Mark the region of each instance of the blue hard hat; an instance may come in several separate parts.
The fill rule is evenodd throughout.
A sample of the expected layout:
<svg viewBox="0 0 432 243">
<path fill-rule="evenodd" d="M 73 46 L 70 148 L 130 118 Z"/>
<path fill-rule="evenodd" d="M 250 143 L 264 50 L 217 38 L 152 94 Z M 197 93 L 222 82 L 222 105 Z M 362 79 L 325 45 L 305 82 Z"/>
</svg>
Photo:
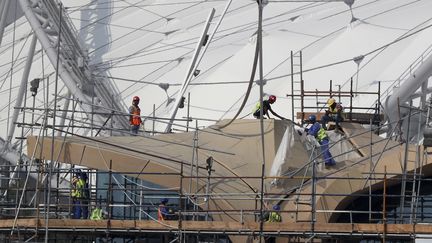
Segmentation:
<svg viewBox="0 0 432 243">
<path fill-rule="evenodd" d="M 316 122 L 316 116 L 314 115 L 310 115 L 309 117 L 309 121 L 312 122 Z"/>
<path fill-rule="evenodd" d="M 273 210 L 279 211 L 280 210 L 280 206 L 277 204 L 273 206 Z"/>
<path fill-rule="evenodd" d="M 168 202 L 169 200 L 167 198 L 163 198 L 162 200 L 161 198 L 161 203 L 163 204 Z"/>
<path fill-rule="evenodd" d="M 82 173 L 83 172 L 79 169 L 74 169 L 74 172 L 77 177 L 80 177 Z"/>
</svg>

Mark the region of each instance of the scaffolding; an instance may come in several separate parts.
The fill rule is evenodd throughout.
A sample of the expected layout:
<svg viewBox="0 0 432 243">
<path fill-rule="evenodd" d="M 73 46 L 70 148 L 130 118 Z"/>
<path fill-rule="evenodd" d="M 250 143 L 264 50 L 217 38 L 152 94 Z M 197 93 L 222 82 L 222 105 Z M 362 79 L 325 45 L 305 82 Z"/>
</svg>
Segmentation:
<svg viewBox="0 0 432 243">
<path fill-rule="evenodd" d="M 190 132 L 192 139 L 190 144 L 185 144 L 192 154 L 189 162 L 162 155 L 151 154 L 115 143 L 106 137 L 115 134 L 133 135 L 126 129 L 120 129 L 112 122 L 125 123 L 129 115 L 118 108 L 107 108 L 70 94 L 61 98 L 55 88 L 53 100 L 49 100 L 49 75 L 31 82 L 33 105 L 14 108 L 22 113 L 22 121 L 15 123 L 21 130 L 21 136 L 14 138 L 19 141 L 19 153 L 24 155 L 24 141 L 29 134 L 33 135 L 35 151 L 19 158 L 16 165 L 4 163 L 0 167 L 0 239 L 4 242 L 95 242 L 243 242 L 247 239 L 262 242 L 272 237 L 301 242 L 316 240 L 338 242 L 368 240 L 374 241 L 411 240 L 422 234 L 430 235 L 432 231 L 431 220 L 432 194 L 428 147 L 409 143 L 410 132 L 418 134 L 421 130 L 421 123 L 416 131 L 407 131 L 405 143 L 400 139 L 402 135 L 386 129 L 389 124 L 382 125 L 380 83 L 377 92 L 353 92 L 353 80 L 349 91 L 333 90 L 332 80 L 328 91 L 305 91 L 302 71 L 302 53 L 291 53 L 291 82 L 292 120 L 295 121 L 294 110 L 300 110 L 296 117 L 303 123 L 309 112 L 320 113 L 323 103 L 321 97 L 334 97 L 349 100 L 347 123 L 342 124 L 343 135 L 338 137 L 330 146 L 342 152 L 332 156 L 340 162 L 336 168 L 324 168 L 324 162 L 316 144 L 310 144 L 309 159 L 300 167 L 277 176 L 267 175 L 262 164 L 261 175 L 241 175 L 211 156 L 202 156 L 199 149 L 214 150 L 218 148 L 203 148 L 200 143 L 202 133 L 238 138 L 234 134 L 226 135 L 214 130 L 202 130 L 199 125 L 200 119 L 191 118 L 189 112 L 186 119 L 165 119 L 154 116 L 142 117 L 146 122 L 152 123 L 151 130 L 141 132 L 137 139 L 158 140 L 159 132 L 155 130 L 155 121 L 170 125 L 175 122 L 173 131 Z M 87 167 L 82 165 L 86 145 L 84 145 L 78 163 L 62 164 L 60 153 L 56 156 L 54 151 L 70 149 L 72 145 L 66 143 L 69 138 L 103 147 L 108 153 L 120 151 L 159 158 L 173 164 L 169 171 L 144 171 L 150 161 L 132 171 L 115 169 L 116 161 L 104 159 L 102 148 L 98 151 L 105 168 Z M 88 197 L 76 199 L 71 196 L 74 189 L 71 182 L 77 173 L 84 173 L 88 178 Z M 270 211 L 270 204 L 282 205 L 282 223 L 266 222 L 263 216 Z M 80 209 L 86 208 L 91 212 L 95 209 L 102 209 L 102 219 L 90 220 L 89 215 L 81 219 L 74 219 L 78 200 Z M 353 98 L 358 95 L 376 96 L 376 107 L 353 107 Z M 43 107 L 35 107 L 38 81 L 48 84 L 42 93 L 47 95 Z M 164 220 L 158 219 L 159 202 L 166 197 L 169 201 L 170 216 Z M 242 190 L 215 191 L 214 184 L 239 183 Z M 409 115 L 400 117 L 398 124 L 424 112 L 423 107 L 413 108 L 411 103 Z M 276 179 L 291 185 L 283 190 L 269 190 L 263 185 L 271 185 Z M 166 187 L 141 179 L 146 176 L 173 183 L 173 187 Z M 54 11 L 50 13 L 60 19 L 59 32 L 70 24 Z M 401 168 L 392 164 L 395 152 L 401 155 Z M 217 174 L 216 163 L 232 173 L 228 175 Z M 317 106 L 306 106 L 305 97 L 315 97 Z M 66 100 L 64 109 L 58 109 L 57 102 L 60 98 Z M 100 90 L 109 101 L 109 86 Z M 384 139 L 375 134 L 385 130 L 389 135 Z M 292 121 L 280 121 L 283 126 L 296 126 Z M 217 207 L 219 202 L 227 202 L 234 207 Z M 180 145 L 175 138 L 164 144 Z M 84 104 L 86 111 L 77 110 L 78 104 Z M 95 84 L 85 84 L 94 92 Z M 362 128 L 359 124 L 370 124 L 368 129 Z M 359 110 L 366 110 L 373 113 L 355 113 Z M 253 207 L 242 207 L 245 202 Z M 94 116 L 98 116 L 100 121 L 95 121 Z M 213 151 L 219 153 L 229 153 L 225 151 Z M 57 88 L 58 80 L 57 74 L 55 84 Z M 28 99 L 26 90 L 24 102 Z M 333 190 L 342 187 L 347 190 Z M 395 130 L 401 126 L 392 126 Z"/>
<path fill-rule="evenodd" d="M 428 165 L 429 150 L 420 146 L 404 145 L 393 137 L 381 138 L 375 135 L 375 131 L 382 130 L 384 126 L 372 127 L 362 132 L 350 130 L 347 122 L 343 127 L 345 136 L 331 146 L 336 147 L 345 142 L 353 143 L 353 149 L 333 156 L 336 160 L 343 161 L 346 154 L 355 153 L 363 156 L 359 159 L 333 170 L 325 170 L 319 153 L 311 153 L 310 161 L 305 164 L 305 170 L 299 170 L 280 176 L 222 176 L 212 173 L 212 157 L 202 159 L 196 152 L 189 164 L 181 163 L 177 172 L 173 173 L 111 170 L 113 161 L 108 161 L 107 171 L 81 167 L 77 167 L 88 175 L 90 195 L 85 205 L 90 211 L 98 207 L 104 210 L 104 220 L 72 219 L 74 202 L 71 197 L 72 187 L 70 182 L 77 169 L 72 166 L 62 166 L 56 157 L 42 159 L 38 156 L 28 155 L 30 161 L 22 161 L 19 166 L 3 165 L 0 169 L 2 185 L 0 189 L 2 194 L 0 230 L 3 241 L 61 241 L 69 238 L 69 234 L 73 233 L 74 240 L 86 242 L 124 239 L 132 242 L 153 239 L 169 242 L 177 240 L 181 242 L 229 242 L 231 236 L 242 236 L 265 240 L 269 236 L 301 241 L 316 239 L 332 239 L 337 242 L 349 237 L 355 241 L 363 238 L 378 239 L 411 239 L 420 234 L 428 234 L 432 232 L 429 225 L 421 225 L 432 221 L 432 216 L 428 209 L 432 204 L 432 196 L 420 191 L 432 181 L 422 170 Z M 46 118 L 42 123 L 24 121 L 16 125 L 33 131 L 40 139 L 51 140 L 48 130 L 53 133 L 62 132 L 60 139 L 76 136 L 94 143 L 102 142 L 95 137 L 86 137 L 75 131 L 79 128 L 90 128 L 107 133 L 116 128 L 86 124 L 74 117 L 79 111 L 64 109 L 69 125 L 49 125 Z M 301 180 L 300 184 L 289 192 L 262 191 L 253 187 L 249 192 L 212 192 L 211 182 L 223 180 L 269 183 L 274 179 Z M 385 157 L 387 152 L 402 147 L 404 151 L 404 168 L 398 173 L 377 171 L 381 157 Z M 321 192 L 317 186 L 322 182 L 347 180 L 365 183 L 364 190 L 353 193 Z M 261 201 L 286 205 L 281 212 L 284 219 L 295 214 L 295 220 L 278 223 L 265 223 L 260 228 L 261 216 L 269 209 L 260 207 Z M 138 179 L 143 174 L 166 178 L 174 176 L 179 179 L 179 187 L 166 188 Z M 255 208 L 216 209 L 208 207 L 210 202 L 229 200 L 233 202 L 254 201 Z M 161 221 L 156 218 L 159 202 L 163 197 L 170 200 L 169 208 L 174 212 L 171 220 Z M 338 176 L 337 171 L 347 170 L 357 165 L 370 163 L 370 171 L 348 176 Z M 343 198 L 345 208 L 325 209 L 319 207 L 318 203 L 332 198 Z M 193 132 L 192 152 L 199 148 L 198 121 L 195 119 L 195 127 L 183 127 Z M 19 107 L 23 112 L 55 114 L 53 110 L 30 107 Z M 367 208 L 355 206 L 356 202 L 366 202 Z M 360 137 L 368 142 L 364 144 L 356 143 Z M 157 137 L 154 131 L 148 131 L 150 137 Z M 230 220 L 216 221 L 222 215 Z M 191 119 L 180 119 L 181 123 L 189 123 Z M 415 111 L 404 119 L 423 111 Z M 201 181 L 205 181 L 205 188 L 200 188 Z M 125 116 L 129 114 L 118 114 L 107 112 L 113 115 Z M 202 160 L 207 165 L 202 167 Z"/>
<path fill-rule="evenodd" d="M 107 118 L 102 124 L 96 124 L 94 120 L 85 117 L 86 112 L 77 109 L 78 100 L 74 97 L 59 97 L 69 101 L 61 110 L 49 99 L 48 90 L 41 91 L 48 97 L 44 107 L 35 107 L 37 88 L 31 87 L 33 105 L 14 108 L 22 113 L 22 121 L 15 123 L 21 130 L 21 135 L 15 138 L 20 142 L 20 152 L 24 155 L 24 141 L 29 134 L 34 136 L 36 146 L 44 146 L 50 154 L 36 153 L 36 149 L 16 165 L 4 164 L 0 167 L 1 218 L 0 223 L 0 239 L 6 242 L 21 241 L 31 241 L 60 242 L 70 240 L 83 242 L 123 240 L 133 242 L 150 241 L 175 242 L 224 242 L 235 241 L 235 236 L 263 241 L 271 236 L 296 241 L 331 240 L 342 243 L 349 236 L 353 241 L 365 238 L 375 240 L 412 239 L 421 234 L 430 234 L 432 230 L 429 225 L 422 225 L 431 221 L 432 194 L 428 194 L 428 186 L 432 179 L 426 170 L 430 153 L 426 146 L 405 144 L 400 141 L 400 135 L 386 129 L 388 124 L 382 126 L 379 101 L 381 92 L 352 92 L 352 83 L 350 91 L 332 90 L 332 81 L 329 91 L 304 91 L 302 82 L 294 79 L 293 86 L 300 84 L 300 95 L 293 93 L 292 98 L 299 97 L 301 106 L 297 118 L 303 122 L 308 110 L 320 112 L 320 97 L 334 97 L 351 99 L 347 122 L 342 125 L 343 135 L 331 144 L 331 148 L 341 148 L 347 144 L 352 148 L 333 155 L 342 164 L 334 169 L 326 169 L 317 146 L 310 143 L 309 159 L 302 167 L 278 176 L 260 175 L 239 175 L 231 171 L 232 175 L 220 175 L 215 173 L 213 157 L 200 155 L 202 133 L 235 137 L 234 135 L 219 134 L 216 130 L 202 130 L 199 125 L 200 119 L 191 118 L 175 119 L 174 130 L 192 134 L 190 144 L 186 145 L 192 154 L 191 160 L 186 162 L 167 157 L 161 158 L 176 164 L 177 169 L 170 172 L 144 172 L 148 162 L 133 171 L 113 170 L 113 160 L 105 161 L 106 169 L 100 169 L 61 163 L 60 154 L 53 153 L 58 148 L 63 149 L 68 138 L 77 138 L 90 143 L 111 146 L 113 151 L 120 149 L 132 153 L 144 153 L 138 150 L 110 142 L 107 138 L 114 133 L 131 135 L 128 130 L 115 128 L 111 118 L 127 120 L 128 113 L 92 104 L 93 115 L 100 115 Z M 88 176 L 89 196 L 83 205 L 91 212 L 97 207 L 104 211 L 102 220 L 72 219 L 74 203 L 71 182 L 77 168 Z M 364 108 L 373 113 L 365 114 L 360 120 L 354 111 L 364 109 L 352 106 L 352 98 L 359 94 L 376 96 L 378 105 L 374 108 Z M 155 122 L 167 123 L 167 119 L 156 117 L 154 111 L 152 116 L 142 117 L 153 129 L 141 131 L 137 138 L 158 140 L 161 133 L 155 130 Z M 321 183 L 344 184 L 348 179 L 351 183 L 362 184 L 361 189 L 349 192 L 325 191 Z M 264 223 L 263 215 L 270 210 L 268 204 L 282 205 L 283 223 Z M 228 181 L 249 185 L 248 191 L 213 191 L 213 184 Z M 401 152 L 403 165 L 398 172 L 380 160 L 396 150 Z M 164 198 L 170 199 L 171 219 L 163 221 L 157 219 L 159 201 Z M 268 190 L 256 185 L 267 185 L 277 180 L 298 182 L 286 190 Z M 176 178 L 176 186 L 168 188 L 140 179 L 144 176 L 158 177 L 160 181 Z M 247 201 L 254 207 L 214 208 L 215 202 L 229 201 L 234 205 Z M 410 118 L 425 112 L 420 106 L 399 120 L 410 122 Z M 324 208 L 322 204 L 336 198 L 340 201 L 334 208 Z M 368 169 L 357 173 L 339 174 L 361 165 Z M 304 97 L 316 98 L 317 106 L 305 106 Z M 380 131 L 387 131 L 390 135 L 386 138 L 375 136 Z M 297 126 L 289 121 L 279 121 L 286 126 Z M 359 126 L 367 121 L 370 126 L 366 129 Z M 48 83 L 49 76 L 38 80 Z M 166 143 L 178 144 L 175 139 Z M 60 99 L 55 92 L 53 100 Z M 84 147 L 80 161 L 84 160 Z"/>
</svg>

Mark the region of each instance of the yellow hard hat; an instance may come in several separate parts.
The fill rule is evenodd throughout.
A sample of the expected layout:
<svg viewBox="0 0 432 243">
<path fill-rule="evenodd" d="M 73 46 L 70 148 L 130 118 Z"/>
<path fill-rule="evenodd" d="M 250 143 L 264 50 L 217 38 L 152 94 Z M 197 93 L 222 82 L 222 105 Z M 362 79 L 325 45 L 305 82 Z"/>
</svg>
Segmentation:
<svg viewBox="0 0 432 243">
<path fill-rule="evenodd" d="M 333 105 L 336 101 L 334 98 L 329 98 L 327 101 L 327 105 L 329 106 Z"/>
</svg>

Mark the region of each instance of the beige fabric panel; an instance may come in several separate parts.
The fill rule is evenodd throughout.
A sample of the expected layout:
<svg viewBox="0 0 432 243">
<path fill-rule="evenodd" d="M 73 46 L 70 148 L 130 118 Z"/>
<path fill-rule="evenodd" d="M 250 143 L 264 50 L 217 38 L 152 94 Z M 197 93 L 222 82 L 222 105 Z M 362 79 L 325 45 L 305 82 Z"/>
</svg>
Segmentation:
<svg viewBox="0 0 432 243">
<path fill-rule="evenodd" d="M 260 126 L 259 120 L 250 120 L 246 119 L 237 121 L 223 129 L 218 129 L 218 125 L 202 130 L 197 133 L 193 132 L 144 137 L 103 137 L 91 138 L 79 137 L 55 138 L 54 151 L 55 157 L 61 162 L 107 171 L 110 167 L 110 161 L 112 161 L 112 172 L 135 173 L 128 176 L 137 177 L 170 188 L 178 188 L 180 184 L 180 172 L 183 163 L 183 176 L 207 176 L 206 165 L 206 159 L 211 155 L 214 159 L 212 176 L 229 178 L 212 178 L 210 188 L 212 193 L 236 193 L 251 200 L 216 200 L 210 204 L 212 208 L 239 209 L 256 209 L 255 196 L 251 195 L 261 187 L 261 179 L 244 179 L 245 176 L 261 177 L 262 157 Z M 294 126 L 289 122 L 270 119 L 265 119 L 264 124 L 264 131 L 266 170 L 267 175 L 284 132 L 288 126 Z M 39 141 L 38 150 L 35 154 L 37 158 L 51 159 L 52 138 L 47 138 Z M 182 186 L 184 194 L 189 192 L 189 185 L 191 181 L 192 192 L 196 192 L 196 181 L 184 177 Z M 32 155 L 38 137 L 28 137 L 28 154 Z M 205 193 L 206 178 L 200 178 L 198 182 L 198 193 Z M 138 175 L 139 172 L 146 173 L 176 173 L 176 175 L 152 175 L 144 174 Z M 301 144 L 295 148 L 298 154 L 305 153 Z M 198 137 L 196 150 L 193 146 L 194 136 Z M 196 162 L 199 167 L 197 172 Z M 195 165 L 190 167 L 191 162 Z"/>
</svg>

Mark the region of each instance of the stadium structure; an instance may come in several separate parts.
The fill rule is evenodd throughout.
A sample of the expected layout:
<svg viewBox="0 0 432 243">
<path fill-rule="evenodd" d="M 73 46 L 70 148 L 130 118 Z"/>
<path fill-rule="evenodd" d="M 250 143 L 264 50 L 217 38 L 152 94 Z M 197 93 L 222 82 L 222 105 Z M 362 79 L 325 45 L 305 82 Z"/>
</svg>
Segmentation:
<svg viewBox="0 0 432 243">
<path fill-rule="evenodd" d="M 427 242 L 432 240 L 432 155 L 431 88 L 428 82 L 432 72 L 431 42 L 432 38 L 431 0 L 105 0 L 0 0 L 0 100 L 0 209 L 0 238 L 2 242 L 354 242 Z M 307 133 L 310 115 L 315 115 L 319 121 L 325 114 L 329 97 L 342 104 L 344 121 L 337 125 L 331 122 L 326 132 L 335 165 L 326 166 L 320 143 Z M 134 96 L 139 96 L 142 123 L 138 134 L 131 134 L 128 109 Z M 271 95 L 277 96 L 270 108 L 285 119 L 256 119 L 251 113 Z M 76 198 L 76 178 L 86 174 L 86 196 Z M 282 222 L 268 222 L 265 216 L 277 210 Z M 161 200 L 170 212 L 160 219 Z M 76 219 L 76 207 L 91 212 Z"/>
</svg>

